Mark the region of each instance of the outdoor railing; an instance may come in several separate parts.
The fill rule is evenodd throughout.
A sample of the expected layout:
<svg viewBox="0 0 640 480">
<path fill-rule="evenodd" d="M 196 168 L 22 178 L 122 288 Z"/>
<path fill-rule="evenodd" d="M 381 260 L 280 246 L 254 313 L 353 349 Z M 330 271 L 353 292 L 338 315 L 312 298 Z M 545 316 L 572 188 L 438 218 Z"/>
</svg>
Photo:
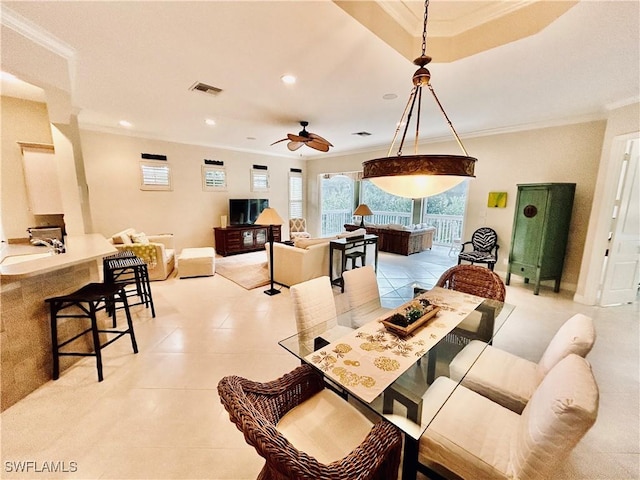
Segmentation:
<svg viewBox="0 0 640 480">
<path fill-rule="evenodd" d="M 453 244 L 454 239 L 460 240 L 461 239 L 464 216 L 442 215 L 432 215 L 428 214 L 423 217 L 424 223 L 436 227 L 436 232 L 433 241 L 434 244 L 439 245 L 445 245 L 449 246 Z"/>
<path fill-rule="evenodd" d="M 463 220 L 464 216 L 442 215 L 438 215 L 426 214 L 422 221 L 430 226 L 436 227 L 436 232 L 433 241 L 435 245 L 452 245 L 454 239 L 461 239 Z M 335 210 L 323 212 L 321 220 L 322 232 L 322 236 L 329 236 L 338 234 L 344 230 L 344 224 L 359 223 L 361 217 L 354 217 L 351 210 Z M 378 212 L 371 216 L 365 217 L 366 223 L 383 224 L 388 224 L 392 223 L 404 225 L 409 225 L 411 222 L 411 214 L 399 212 Z"/>
</svg>

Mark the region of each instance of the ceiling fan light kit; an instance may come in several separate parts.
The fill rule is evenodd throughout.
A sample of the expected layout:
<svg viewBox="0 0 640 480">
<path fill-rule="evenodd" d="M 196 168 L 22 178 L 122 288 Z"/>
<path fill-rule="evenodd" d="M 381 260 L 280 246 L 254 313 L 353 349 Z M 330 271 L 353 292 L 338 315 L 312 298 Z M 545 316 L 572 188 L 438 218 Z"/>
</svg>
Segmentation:
<svg viewBox="0 0 640 480">
<path fill-rule="evenodd" d="M 386 192 L 399 196 L 410 198 L 420 198 L 438 194 L 459 184 L 466 178 L 474 177 L 474 169 L 477 159 L 469 156 L 430 83 L 430 71 L 425 67 L 432 59 L 426 55 L 426 43 L 429 0 L 425 1 L 421 56 L 413 61 L 419 67 L 413 75 L 413 86 L 406 106 L 397 127 L 387 156 L 363 162 L 363 178 L 367 179 Z M 464 155 L 426 154 L 418 154 L 418 148 L 422 92 L 424 87 L 428 88 Z M 414 155 L 402 156 L 402 150 L 409 126 L 416 105 L 417 103 L 416 125 L 414 145 Z M 402 126 L 404 129 L 396 156 L 390 156 Z"/>
</svg>

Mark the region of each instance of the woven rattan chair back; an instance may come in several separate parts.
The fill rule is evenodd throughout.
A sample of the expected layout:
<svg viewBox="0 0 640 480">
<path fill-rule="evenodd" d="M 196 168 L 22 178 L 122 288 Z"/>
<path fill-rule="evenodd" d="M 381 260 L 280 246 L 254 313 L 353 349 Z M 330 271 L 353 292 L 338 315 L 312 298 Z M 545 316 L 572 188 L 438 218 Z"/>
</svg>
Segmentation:
<svg viewBox="0 0 640 480">
<path fill-rule="evenodd" d="M 236 376 L 224 377 L 218 384 L 219 396 L 232 421 L 243 434 L 246 442 L 253 447 L 266 461 L 258 480 L 310 479 L 317 480 L 385 480 L 397 478 L 402 444 L 402 436 L 397 428 L 385 421 L 376 423 L 362 443 L 344 458 L 327 465 L 320 463 L 313 457 L 296 449 L 276 428 L 277 423 L 288 411 L 307 400 L 324 388 L 322 375 L 308 365 L 302 365 L 279 379 L 265 383 L 260 383 Z"/>
<path fill-rule="evenodd" d="M 457 265 L 444 272 L 437 282 L 436 286 L 479 296 L 485 298 L 496 300 L 503 302 L 506 295 L 506 289 L 504 284 L 500 277 L 492 271 L 486 268 L 472 265 Z"/>
</svg>

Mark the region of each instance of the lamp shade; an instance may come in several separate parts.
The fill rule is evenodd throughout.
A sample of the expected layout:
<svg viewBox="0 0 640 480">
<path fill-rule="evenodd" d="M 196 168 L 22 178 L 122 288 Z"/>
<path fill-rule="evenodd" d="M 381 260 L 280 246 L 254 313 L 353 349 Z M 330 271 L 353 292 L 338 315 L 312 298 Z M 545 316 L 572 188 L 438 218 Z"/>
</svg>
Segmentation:
<svg viewBox="0 0 640 480">
<path fill-rule="evenodd" d="M 355 215 L 362 216 L 369 216 L 374 214 L 366 204 L 360 204 L 356 209 L 353 214 Z"/>
<path fill-rule="evenodd" d="M 446 176 L 408 175 L 400 175 L 402 176 L 372 178 L 370 181 L 379 188 L 384 191 L 391 194 L 407 198 L 421 198 L 436 195 L 450 189 L 464 181 L 464 177 Z"/>
<path fill-rule="evenodd" d="M 271 207 L 266 207 L 260 214 L 254 223 L 258 225 L 282 225 L 284 222 L 275 209 Z"/>
</svg>

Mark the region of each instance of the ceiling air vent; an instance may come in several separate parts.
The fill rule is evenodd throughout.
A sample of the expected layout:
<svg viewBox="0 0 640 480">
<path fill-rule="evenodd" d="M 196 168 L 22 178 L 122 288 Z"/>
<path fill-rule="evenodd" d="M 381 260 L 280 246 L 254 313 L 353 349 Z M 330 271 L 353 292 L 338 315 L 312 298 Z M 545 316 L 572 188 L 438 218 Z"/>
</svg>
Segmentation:
<svg viewBox="0 0 640 480">
<path fill-rule="evenodd" d="M 352 134 L 355 135 L 363 137 L 370 136 L 371 134 L 371 133 L 364 131 L 359 131 L 361 132 L 356 132 Z"/>
<path fill-rule="evenodd" d="M 210 95 L 214 95 L 214 96 L 222 92 L 222 89 L 205 84 L 201 82 L 196 82 L 188 89 L 195 91 L 199 91 Z"/>
</svg>

